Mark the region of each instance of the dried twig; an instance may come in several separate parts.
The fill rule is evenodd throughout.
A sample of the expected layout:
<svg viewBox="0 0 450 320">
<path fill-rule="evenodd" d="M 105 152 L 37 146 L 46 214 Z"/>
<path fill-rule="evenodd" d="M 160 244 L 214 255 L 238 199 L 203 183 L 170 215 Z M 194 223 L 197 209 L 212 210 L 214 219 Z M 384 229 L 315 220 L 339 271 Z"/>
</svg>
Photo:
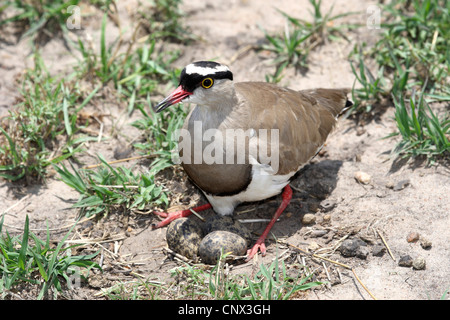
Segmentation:
<svg viewBox="0 0 450 320">
<path fill-rule="evenodd" d="M 141 159 L 146 158 L 150 158 L 156 156 L 154 155 L 144 155 L 142 156 L 138 156 L 134 157 L 126 158 L 121 159 L 108 162 L 106 163 L 110 164 L 114 164 L 128 161 Z M 99 164 L 90 165 L 83 168 L 84 169 L 92 169 L 102 165 L 102 163 L 97 163 Z"/>
<path fill-rule="evenodd" d="M 239 215 L 245 213 L 246 213 L 256 210 L 257 208 L 255 205 L 254 207 L 240 211 L 237 211 L 236 214 Z"/>
<path fill-rule="evenodd" d="M 241 223 L 252 223 L 265 222 L 269 222 L 272 220 L 270 219 L 266 219 L 260 218 L 262 219 L 239 219 L 237 220 Z M 280 219 L 276 220 L 279 221 L 279 220 Z"/>
<path fill-rule="evenodd" d="M 187 258 L 180 254 L 166 247 L 162 250 L 167 254 L 169 254 L 173 256 L 175 260 L 181 261 L 187 263 L 191 265 L 193 264 L 193 262 L 192 260 Z"/>
<path fill-rule="evenodd" d="M 356 273 L 354 269 L 352 268 L 351 270 L 353 273 L 355 277 L 360 284 L 367 292 L 374 300 L 377 300 L 375 296 L 368 290 L 359 278 Z"/>
<path fill-rule="evenodd" d="M 322 262 L 322 265 L 324 269 L 327 276 L 327 278 L 330 282 L 331 281 L 331 277 L 330 276 L 327 268 L 325 262 Z"/>
<path fill-rule="evenodd" d="M 125 235 L 121 235 L 119 234 L 114 238 L 102 238 L 86 239 L 66 240 L 66 243 L 75 244 L 98 244 L 116 241 L 123 240 L 127 238 Z"/>
<path fill-rule="evenodd" d="M 339 270 L 339 268 L 337 268 L 335 269 L 337 273 L 341 284 L 343 283 L 343 280 L 342 275 Z"/>
<path fill-rule="evenodd" d="M 0 215 L 0 217 L 4 216 L 5 215 L 12 209 L 24 201 L 32 195 L 28 194 L 22 198 L 14 204 L 9 207 L 3 211 Z"/>
<path fill-rule="evenodd" d="M 95 216 L 91 216 L 83 219 L 79 221 L 76 221 L 67 225 L 59 227 L 53 228 L 44 228 L 46 229 L 40 228 L 29 228 L 30 231 L 37 231 L 35 232 L 44 231 L 58 231 L 66 229 L 70 229 L 72 227 L 76 224 L 84 222 L 91 219 L 95 218 Z M 5 227 L 12 228 L 14 229 L 23 231 L 24 229 L 23 227 L 19 227 L 11 225 L 4 224 Z"/>
<path fill-rule="evenodd" d="M 383 243 L 387 249 L 389 254 L 394 261 L 395 262 L 396 260 L 391 251 L 387 243 L 384 238 L 381 234 L 377 228 L 376 230 L 377 234 L 379 235 Z"/>
<path fill-rule="evenodd" d="M 99 123 L 100 127 L 98 135 L 97 142 L 100 143 L 102 139 L 103 133 L 103 131 L 104 123 L 101 121 L 95 116 L 92 117 Z"/>
<path fill-rule="evenodd" d="M 355 271 L 352 267 L 345 264 L 340 263 L 313 253 L 311 253 L 289 243 L 284 243 L 310 256 L 324 260 L 339 266 L 343 267 L 352 271 L 355 276 L 357 280 L 361 285 L 368 293 L 374 300 L 378 300 L 375 297 L 367 288 L 361 281 L 357 276 Z"/>
<path fill-rule="evenodd" d="M 189 210 L 198 218 L 204 222 L 206 221 L 202 216 L 191 208 Z"/>
<path fill-rule="evenodd" d="M 121 189 L 137 189 L 141 186 L 133 185 L 98 185 L 96 186 L 106 188 Z"/>
</svg>

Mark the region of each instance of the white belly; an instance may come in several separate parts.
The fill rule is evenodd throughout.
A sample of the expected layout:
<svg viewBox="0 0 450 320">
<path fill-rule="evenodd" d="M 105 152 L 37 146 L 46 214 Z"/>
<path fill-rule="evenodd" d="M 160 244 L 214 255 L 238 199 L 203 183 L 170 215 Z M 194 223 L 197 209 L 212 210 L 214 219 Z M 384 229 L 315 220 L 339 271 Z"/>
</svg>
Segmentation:
<svg viewBox="0 0 450 320">
<path fill-rule="evenodd" d="M 277 175 L 271 174 L 272 170 L 270 166 L 257 163 L 252 166 L 252 181 L 244 191 L 238 194 L 231 196 L 216 196 L 205 194 L 208 200 L 211 204 L 215 212 L 221 215 L 232 215 L 236 206 L 241 203 L 246 202 L 260 201 L 274 196 L 280 193 L 285 186 L 289 183 L 289 180 L 298 170 L 285 175 Z"/>
</svg>

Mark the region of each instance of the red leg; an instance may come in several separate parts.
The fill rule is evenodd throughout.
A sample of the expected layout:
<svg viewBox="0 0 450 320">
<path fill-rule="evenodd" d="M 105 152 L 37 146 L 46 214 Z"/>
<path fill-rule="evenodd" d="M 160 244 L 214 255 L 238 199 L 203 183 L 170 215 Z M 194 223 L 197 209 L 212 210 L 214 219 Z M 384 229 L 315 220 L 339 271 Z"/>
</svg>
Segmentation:
<svg viewBox="0 0 450 320">
<path fill-rule="evenodd" d="M 269 223 L 264 231 L 251 250 L 248 250 L 247 255 L 246 261 L 251 260 L 256 253 L 260 250 L 263 256 L 266 254 L 266 248 L 264 242 L 269 232 L 277 220 L 288 205 L 292 198 L 292 190 L 289 185 L 286 185 L 282 194 L 282 202 L 271 221 Z"/>
<path fill-rule="evenodd" d="M 153 212 L 156 214 L 165 218 L 165 219 L 155 225 L 152 226 L 152 229 L 160 228 L 165 226 L 167 225 L 174 220 L 175 220 L 182 217 L 186 217 L 192 214 L 192 211 L 189 209 L 185 210 L 182 210 L 169 213 Z M 211 203 L 210 205 L 209 203 L 204 205 L 196 207 L 192 209 L 196 212 L 203 211 L 211 208 Z"/>
</svg>

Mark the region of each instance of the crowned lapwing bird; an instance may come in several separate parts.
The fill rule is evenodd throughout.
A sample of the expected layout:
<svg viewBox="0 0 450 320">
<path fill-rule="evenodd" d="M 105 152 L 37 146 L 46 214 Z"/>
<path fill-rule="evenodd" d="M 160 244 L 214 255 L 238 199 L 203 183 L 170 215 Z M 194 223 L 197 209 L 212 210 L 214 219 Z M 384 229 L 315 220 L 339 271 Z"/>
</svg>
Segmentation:
<svg viewBox="0 0 450 320">
<path fill-rule="evenodd" d="M 266 252 L 265 241 L 272 227 L 288 205 L 292 197 L 292 190 L 289 185 L 290 179 L 319 152 L 336 123 L 339 115 L 353 103 L 347 99 L 348 89 L 317 89 L 297 91 L 264 82 L 233 82 L 233 75 L 229 68 L 225 65 L 210 61 L 199 61 L 188 65 L 181 71 L 179 87 L 155 107 L 157 112 L 182 101 L 196 105 L 188 115 L 181 131 L 179 142 L 179 153 L 182 166 L 191 180 L 205 195 L 209 203 L 192 209 L 196 212 L 212 208 L 218 215 L 232 215 L 237 205 L 244 202 L 260 201 L 282 193 L 282 203 L 255 244 L 247 253 L 247 261 L 260 251 L 263 256 Z M 175 219 L 188 216 L 192 213 L 191 209 L 168 213 L 157 213 L 165 219 L 153 227 L 163 227 Z"/>
</svg>

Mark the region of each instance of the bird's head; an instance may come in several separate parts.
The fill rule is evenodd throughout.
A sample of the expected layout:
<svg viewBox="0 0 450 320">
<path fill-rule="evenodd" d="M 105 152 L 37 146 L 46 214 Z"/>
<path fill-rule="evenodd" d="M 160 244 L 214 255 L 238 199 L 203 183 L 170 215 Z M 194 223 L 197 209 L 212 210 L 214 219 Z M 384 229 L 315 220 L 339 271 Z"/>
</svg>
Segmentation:
<svg viewBox="0 0 450 320">
<path fill-rule="evenodd" d="M 182 71 L 180 77 L 180 82 L 178 87 L 155 107 L 157 113 L 174 104 L 184 101 L 201 105 L 206 105 L 215 103 L 223 99 L 226 99 L 229 94 L 228 90 L 233 79 L 233 75 L 228 67 L 219 63 L 210 61 L 199 61 L 187 65 Z"/>
</svg>

